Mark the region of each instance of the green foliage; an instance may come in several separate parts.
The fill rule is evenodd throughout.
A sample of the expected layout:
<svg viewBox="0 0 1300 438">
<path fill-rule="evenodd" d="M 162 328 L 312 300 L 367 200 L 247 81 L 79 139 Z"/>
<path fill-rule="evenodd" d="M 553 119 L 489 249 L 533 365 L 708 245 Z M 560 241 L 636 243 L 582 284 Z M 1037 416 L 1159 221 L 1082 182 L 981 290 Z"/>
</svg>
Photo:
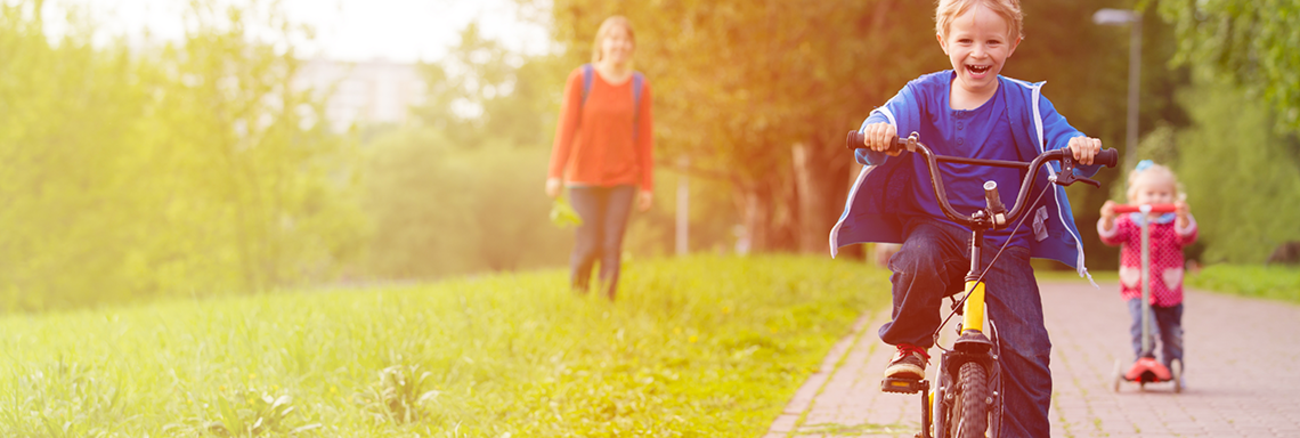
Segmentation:
<svg viewBox="0 0 1300 438">
<path fill-rule="evenodd" d="M 582 222 L 581 218 L 572 207 L 565 196 L 561 195 L 552 202 L 552 207 L 549 216 L 552 224 L 560 228 L 564 228 L 580 226 Z"/>
<path fill-rule="evenodd" d="M 1276 300 L 1300 304 L 1300 269 L 1293 267 L 1268 267 L 1253 265 L 1237 265 L 1219 264 L 1205 267 L 1199 274 L 1187 276 L 1187 285 L 1196 288 L 1243 296 Z"/>
<path fill-rule="evenodd" d="M 8 400 L 0 417 L 6 436 L 92 437 L 125 437 L 120 424 L 136 422 L 140 418 L 127 415 L 126 389 L 119 380 L 104 375 L 93 367 L 60 359 L 44 367 L 32 367 L 28 373 L 13 375 L 14 397 Z"/>
<path fill-rule="evenodd" d="M 427 415 L 423 405 L 436 399 L 440 391 L 429 389 L 429 378 L 433 374 L 427 371 L 421 373 L 418 365 L 394 365 L 378 371 L 379 379 L 360 395 L 360 402 L 365 410 L 378 422 L 410 423 L 424 419 Z"/>
<path fill-rule="evenodd" d="M 281 285 L 329 279 L 355 251 L 359 216 L 350 200 L 349 143 L 328 133 L 319 119 L 321 105 L 291 83 L 297 67 L 293 52 L 273 43 L 276 37 L 295 38 L 306 32 L 291 25 L 275 8 L 256 2 L 244 8 L 216 6 L 219 2 L 195 1 L 185 11 L 186 38 L 178 43 L 132 50 L 122 40 L 99 49 L 90 43 L 95 23 L 71 15 L 68 33 L 53 43 L 44 36 L 44 20 L 26 3 L 0 5 L 0 97 L 0 173 L 5 179 L 0 214 L 0 310 L 65 308 L 153 298 L 264 290 Z"/>
<path fill-rule="evenodd" d="M 457 146 L 472 148 L 486 143 L 501 142 L 527 148 L 548 146 L 550 142 L 566 71 L 557 68 L 554 57 L 542 55 L 526 57 L 509 51 L 498 42 L 484 37 L 475 23 L 461 31 L 461 38 L 448 57 L 436 64 L 423 65 L 424 78 L 429 85 L 425 104 L 412 109 L 414 117 L 421 126 L 441 131 Z"/>
<path fill-rule="evenodd" d="M 276 395 L 272 392 L 251 388 L 241 388 L 221 395 L 212 404 L 218 419 L 202 423 L 202 435 L 225 438 L 236 437 L 255 437 L 272 435 L 279 436 L 292 436 L 319 428 L 321 424 L 311 424 L 294 428 L 290 425 L 294 408 L 291 397 L 287 395 Z"/>
<path fill-rule="evenodd" d="M 467 148 L 454 144 L 438 131 L 411 129 L 395 132 L 376 141 L 368 147 L 364 181 L 365 195 L 362 206 L 368 213 L 373 227 L 367 271 L 381 278 L 432 278 L 436 276 L 490 270 L 512 270 L 563 263 L 571 235 L 548 225 L 550 201 L 542 191 L 547 159 L 546 151 L 540 148 L 523 149 L 499 143 Z"/>
<path fill-rule="evenodd" d="M 1197 125 L 1177 134 L 1178 151 L 1175 169 L 1184 187 L 1200 230 L 1200 238 L 1205 245 L 1204 262 L 1262 263 L 1279 243 L 1300 238 L 1300 230 L 1294 225 L 1300 221 L 1300 155 L 1293 152 L 1300 149 L 1294 137 L 1280 137 L 1270 127 L 1272 122 L 1267 109 L 1254 104 L 1254 100 L 1221 83 L 1206 80 L 1200 88 L 1186 91 L 1179 100 L 1188 108 Z"/>
<path fill-rule="evenodd" d="M 1209 66 L 1217 76 L 1228 79 L 1249 92 L 1251 96 L 1266 101 L 1278 115 L 1274 126 L 1293 132 L 1300 130 L 1300 74 L 1300 58 L 1294 50 L 1300 43 L 1300 27 L 1295 26 L 1300 18 L 1300 4 L 1292 0 L 1223 0 L 1201 1 L 1179 0 L 1155 0 L 1156 5 L 1162 17 L 1175 25 L 1179 43 L 1177 56 L 1172 60 L 1175 64 Z"/>
<path fill-rule="evenodd" d="M 543 192 L 550 139 L 563 78 L 551 67 L 547 56 L 524 57 L 510 52 L 497 42 L 483 37 L 475 24 L 462 31 L 461 41 L 443 63 L 422 66 L 429 89 L 425 104 L 412 109 L 413 123 L 388 130 L 365 144 L 361 204 L 368 217 L 370 229 L 363 274 L 374 278 L 395 279 L 429 278 L 462 273 L 521 269 L 562 264 L 571 245 L 571 233 L 547 224 L 552 205 Z"/>
<path fill-rule="evenodd" d="M 399 436 L 755 436 L 761 434 L 856 318 L 888 302 L 886 274 L 860 263 L 789 257 L 724 258 L 694 257 L 632 264 L 626 269 L 620 301 L 611 303 L 597 295 L 575 297 L 561 271 L 482 276 L 429 285 L 289 293 L 160 303 L 0 319 L 0 374 L 15 378 L 0 379 L 0 436 L 62 436 L 46 427 L 61 428 L 79 412 L 89 420 L 70 423 L 68 436 L 171 436 L 216 435 L 210 428 L 218 420 L 232 436 L 394 437 Z M 374 411 L 361 399 L 375 391 L 425 411 L 408 422 L 374 421 Z M 71 371 L 54 378 L 60 363 L 94 365 L 61 368 Z M 438 391 L 436 400 L 419 401 L 428 391 Z"/>
</svg>

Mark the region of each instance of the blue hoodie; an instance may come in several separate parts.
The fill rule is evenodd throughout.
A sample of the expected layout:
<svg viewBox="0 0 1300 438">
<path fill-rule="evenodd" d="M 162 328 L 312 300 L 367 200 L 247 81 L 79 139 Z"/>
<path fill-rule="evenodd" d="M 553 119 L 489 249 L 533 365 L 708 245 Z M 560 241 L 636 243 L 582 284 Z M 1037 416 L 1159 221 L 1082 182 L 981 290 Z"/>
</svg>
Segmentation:
<svg viewBox="0 0 1300 438">
<path fill-rule="evenodd" d="M 915 154 L 907 153 L 894 157 L 865 149 L 856 149 L 855 156 L 864 166 L 846 200 L 845 210 L 829 235 L 831 255 L 835 256 L 839 247 L 856 243 L 872 242 L 903 243 L 902 221 L 897 208 L 887 208 L 908 196 L 898 191 L 900 187 L 912 187 L 913 178 L 930 178 L 910 171 Z M 1081 276 L 1087 275 L 1083 250 L 1064 188 L 1048 182 L 1060 169 L 1059 163 L 1046 163 L 1039 173 L 1030 197 L 1039 199 L 1039 204 L 1024 210 L 1025 222 L 1020 232 L 1030 232 L 1030 249 L 1032 257 L 1053 259 L 1075 268 Z M 1065 148 L 1071 138 L 1084 135 L 1068 124 L 1041 93 L 1044 82 L 1031 83 L 999 76 L 998 92 L 1002 94 L 1016 147 L 1021 157 L 1034 157 L 1049 149 Z M 910 82 L 883 106 L 873 110 L 863 126 L 879 122 L 889 122 L 901 136 L 920 130 L 921 123 L 934 123 L 924 118 L 937 111 L 926 112 L 927 106 L 940 105 L 956 74 L 951 69 L 922 76 Z M 1076 166 L 1076 174 L 1087 177 L 1095 174 L 1100 165 Z M 1052 188 L 1053 196 L 1036 196 L 1045 188 Z"/>
</svg>

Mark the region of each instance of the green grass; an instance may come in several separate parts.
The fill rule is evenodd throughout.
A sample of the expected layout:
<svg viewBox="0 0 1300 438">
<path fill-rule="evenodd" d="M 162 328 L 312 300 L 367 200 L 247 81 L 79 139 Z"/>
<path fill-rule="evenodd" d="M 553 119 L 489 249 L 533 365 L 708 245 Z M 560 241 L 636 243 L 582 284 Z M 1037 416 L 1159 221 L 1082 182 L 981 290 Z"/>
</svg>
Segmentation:
<svg viewBox="0 0 1300 438">
<path fill-rule="evenodd" d="M 760 436 L 837 339 L 849 333 L 854 318 L 889 301 L 886 273 L 860 263 L 796 257 L 725 258 L 702 256 L 632 264 L 625 269 L 619 301 L 611 303 L 597 296 L 580 297 L 567 290 L 565 274 L 557 271 L 494 275 L 431 284 L 317 292 L 299 292 L 36 315 L 1 318 L 0 436 L 368 436 Z"/>
<path fill-rule="evenodd" d="M 1293 267 L 1245 265 L 1233 265 L 1219 264 L 1205 267 L 1197 274 L 1187 276 L 1186 283 L 1190 287 L 1242 296 L 1270 299 L 1300 304 L 1300 268 Z"/>
</svg>

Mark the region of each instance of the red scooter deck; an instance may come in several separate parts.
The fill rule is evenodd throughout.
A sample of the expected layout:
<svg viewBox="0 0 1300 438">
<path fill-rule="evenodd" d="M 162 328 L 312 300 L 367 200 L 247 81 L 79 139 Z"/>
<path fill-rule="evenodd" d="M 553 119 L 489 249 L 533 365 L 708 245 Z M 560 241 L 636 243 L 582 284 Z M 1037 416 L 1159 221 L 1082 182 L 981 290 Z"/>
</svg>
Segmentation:
<svg viewBox="0 0 1300 438">
<path fill-rule="evenodd" d="M 1169 369 L 1151 357 L 1143 357 L 1135 362 L 1124 375 L 1124 379 L 1131 382 L 1151 383 L 1171 381 L 1172 377 Z"/>
</svg>

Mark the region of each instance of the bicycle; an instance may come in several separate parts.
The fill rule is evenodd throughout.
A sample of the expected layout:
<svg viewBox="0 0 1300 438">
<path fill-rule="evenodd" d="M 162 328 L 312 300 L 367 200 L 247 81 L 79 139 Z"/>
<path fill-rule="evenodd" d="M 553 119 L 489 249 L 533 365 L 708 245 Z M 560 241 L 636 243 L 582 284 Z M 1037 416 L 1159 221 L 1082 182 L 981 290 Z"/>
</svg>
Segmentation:
<svg viewBox="0 0 1300 438">
<path fill-rule="evenodd" d="M 908 394 L 921 393 L 922 419 L 919 438 L 962 438 L 998 436 L 1000 427 L 1000 403 L 995 402 L 1002 392 L 997 346 L 998 339 L 996 325 L 990 320 L 985 331 L 985 301 L 986 287 L 980 267 L 983 236 L 988 231 L 1004 229 L 1020 218 L 1012 233 L 1023 223 L 1022 214 L 1038 203 L 1038 199 L 1031 203 L 1025 202 L 1043 165 L 1048 162 L 1060 162 L 1060 169 L 1047 180 L 1065 187 L 1079 181 L 1100 188 L 1100 182 L 1074 174 L 1075 164 L 1071 153 L 1063 149 L 1046 151 L 1029 162 L 979 159 L 936 155 L 919 140 L 919 133 L 913 132 L 908 138 L 897 138 L 890 152 L 899 151 L 918 153 L 925 159 L 933 191 L 942 210 L 947 218 L 972 230 L 970 249 L 971 268 L 965 278 L 964 296 L 951 304 L 953 308 L 936 333 L 955 315 L 964 316 L 957 328 L 959 337 L 950 349 L 943 348 L 936 374 L 933 393 L 929 380 L 884 379 L 880 388 L 886 392 Z M 957 212 L 949 203 L 938 168 L 938 162 L 947 162 L 1022 169 L 1026 171 L 1014 205 L 1008 211 L 1001 201 L 994 180 L 983 183 L 987 208 L 965 216 Z M 1118 155 L 1115 149 L 1109 148 L 1097 154 L 1093 162 L 1110 167 L 1115 167 Z M 863 148 L 863 134 L 851 130 L 846 140 L 848 149 Z M 1004 249 L 1005 244 L 994 257 L 990 267 Z"/>
</svg>

